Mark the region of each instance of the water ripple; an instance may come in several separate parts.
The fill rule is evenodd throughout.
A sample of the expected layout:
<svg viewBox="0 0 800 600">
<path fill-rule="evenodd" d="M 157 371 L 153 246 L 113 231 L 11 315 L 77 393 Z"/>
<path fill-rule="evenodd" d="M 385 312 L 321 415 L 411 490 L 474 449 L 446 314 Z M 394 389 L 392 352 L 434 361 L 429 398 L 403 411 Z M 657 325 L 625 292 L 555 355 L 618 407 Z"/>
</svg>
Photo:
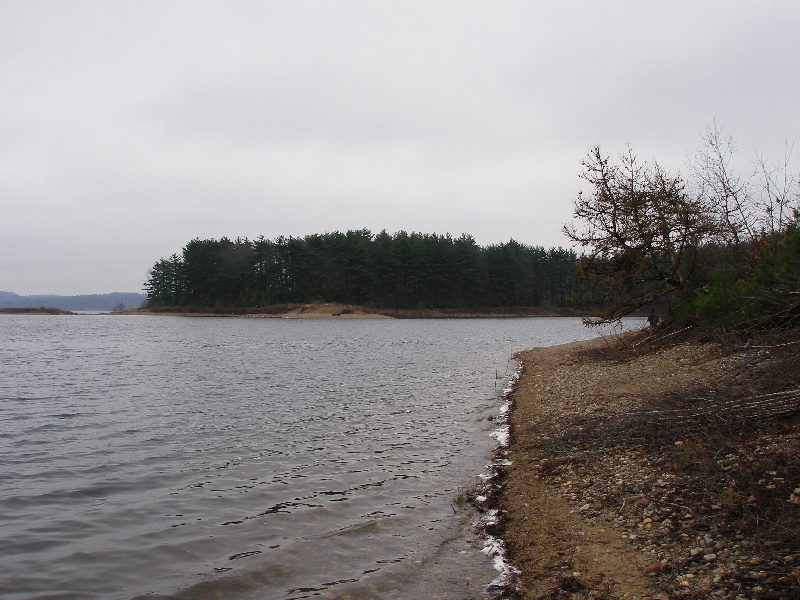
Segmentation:
<svg viewBox="0 0 800 600">
<path fill-rule="evenodd" d="M 495 412 L 495 376 L 515 350 L 589 336 L 577 320 L 529 319 L 510 321 L 294 321 L 290 320 L 0 316 L 0 510 L 1 597 L 12 599 L 129 599 L 135 596 L 199 598 L 302 598 L 336 588 L 338 594 L 415 585 L 421 565 L 432 566 L 444 540 L 454 539 L 452 500 L 483 467 L 491 446 L 487 416 Z M 486 564 L 487 581 L 494 575 Z"/>
</svg>

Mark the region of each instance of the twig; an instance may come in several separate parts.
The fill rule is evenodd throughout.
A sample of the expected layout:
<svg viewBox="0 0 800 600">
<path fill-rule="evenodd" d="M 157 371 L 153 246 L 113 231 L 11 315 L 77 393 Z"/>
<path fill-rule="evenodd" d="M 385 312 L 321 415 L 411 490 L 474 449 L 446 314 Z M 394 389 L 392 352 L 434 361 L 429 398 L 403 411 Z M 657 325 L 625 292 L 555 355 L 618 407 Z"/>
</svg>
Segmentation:
<svg viewBox="0 0 800 600">
<path fill-rule="evenodd" d="M 654 339 L 651 337 L 646 338 L 646 339 L 636 343 L 632 346 L 635 350 L 636 347 L 652 340 L 652 341 L 656 342 L 688 330 L 693 328 L 695 326 L 689 326 L 682 329 Z"/>
</svg>

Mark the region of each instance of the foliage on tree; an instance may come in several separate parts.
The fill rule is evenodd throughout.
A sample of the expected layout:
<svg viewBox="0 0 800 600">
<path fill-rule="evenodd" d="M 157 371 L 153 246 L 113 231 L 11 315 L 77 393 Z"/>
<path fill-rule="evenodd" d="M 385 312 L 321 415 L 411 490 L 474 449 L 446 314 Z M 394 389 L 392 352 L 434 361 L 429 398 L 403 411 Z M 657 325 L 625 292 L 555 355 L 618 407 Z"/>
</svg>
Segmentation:
<svg viewBox="0 0 800 600">
<path fill-rule="evenodd" d="M 759 333 L 795 330 L 800 326 L 800 226 L 795 222 L 784 227 L 770 242 L 758 244 L 752 254 L 752 268 L 740 269 L 738 277 L 733 269 L 723 269 L 712 273 L 707 284 L 696 290 L 679 305 L 684 320 L 700 323 L 729 337 L 746 338 Z"/>
<path fill-rule="evenodd" d="M 149 306 L 176 306 L 216 308 L 265 306 L 289 303 L 328 302 L 366 305 L 381 308 L 457 308 L 531 306 L 565 306 L 575 297 L 578 284 L 574 268 L 577 255 L 571 250 L 525 245 L 515 241 L 486 247 L 479 247 L 473 237 L 465 234 L 457 238 L 447 235 L 399 232 L 392 235 L 383 230 L 376 235 L 365 229 L 310 235 L 302 238 L 288 237 L 247 239 L 191 240 L 180 254 L 156 262 L 145 285 Z"/>
<path fill-rule="evenodd" d="M 590 184 L 591 192 L 576 197 L 574 214 L 579 225 L 565 224 L 564 232 L 585 251 L 578 261 L 578 270 L 589 296 L 606 307 L 597 322 L 612 321 L 667 295 L 678 319 L 736 337 L 747 337 L 761 331 L 796 330 L 800 324 L 800 177 L 791 173 L 791 146 L 777 166 L 757 155 L 755 175 L 744 179 L 731 169 L 735 146 L 732 139 L 715 123 L 702 135 L 703 143 L 690 167 L 691 177 L 688 183 L 655 163 L 640 162 L 630 148 L 613 162 L 597 147 L 591 148 L 583 164 L 582 178 Z"/>
<path fill-rule="evenodd" d="M 582 162 L 583 171 L 581 176 L 592 188 L 589 194 L 580 193 L 574 203 L 574 216 L 582 225 L 564 225 L 564 232 L 573 241 L 586 250 L 578 264 L 579 274 L 600 298 L 605 307 L 600 316 L 600 322 L 616 320 L 663 296 L 684 290 L 693 270 L 699 246 L 716 231 L 716 225 L 705 198 L 687 195 L 683 180 L 657 164 L 640 161 L 630 148 L 614 162 L 595 145 Z"/>
<path fill-rule="evenodd" d="M 161 259 L 157 261 L 151 270 L 144 288 L 147 295 L 147 302 L 154 305 L 167 306 L 176 306 L 182 301 L 184 285 L 183 266 L 183 260 L 177 254 L 173 254 L 169 259 Z"/>
<path fill-rule="evenodd" d="M 715 243 L 703 248 L 704 255 L 703 276 L 680 305 L 684 318 L 735 338 L 746 338 L 763 333 L 797 329 L 800 297 L 800 178 L 791 172 L 792 147 L 787 143 L 782 161 L 776 164 L 756 154 L 754 175 L 744 179 L 732 171 L 731 164 L 735 149 L 733 138 L 725 135 L 721 126 L 714 122 L 706 131 L 692 166 L 697 193 L 706 196 L 716 209 L 719 234 Z"/>
</svg>

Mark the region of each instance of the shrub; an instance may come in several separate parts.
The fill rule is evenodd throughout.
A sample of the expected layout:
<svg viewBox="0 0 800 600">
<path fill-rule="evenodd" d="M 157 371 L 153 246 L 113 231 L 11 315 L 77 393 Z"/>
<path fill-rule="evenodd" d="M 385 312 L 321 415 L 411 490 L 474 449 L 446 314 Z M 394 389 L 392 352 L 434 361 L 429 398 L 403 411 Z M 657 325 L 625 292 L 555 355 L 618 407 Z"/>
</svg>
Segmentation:
<svg viewBox="0 0 800 600">
<path fill-rule="evenodd" d="M 752 252 L 753 266 L 749 272 L 737 273 L 728 270 L 715 273 L 708 284 L 692 293 L 691 297 L 681 302 L 679 312 L 686 320 L 698 322 L 707 328 L 740 331 L 766 331 L 800 325 L 800 226 L 792 224 L 779 233 L 772 243 L 764 241 L 757 244 Z"/>
</svg>

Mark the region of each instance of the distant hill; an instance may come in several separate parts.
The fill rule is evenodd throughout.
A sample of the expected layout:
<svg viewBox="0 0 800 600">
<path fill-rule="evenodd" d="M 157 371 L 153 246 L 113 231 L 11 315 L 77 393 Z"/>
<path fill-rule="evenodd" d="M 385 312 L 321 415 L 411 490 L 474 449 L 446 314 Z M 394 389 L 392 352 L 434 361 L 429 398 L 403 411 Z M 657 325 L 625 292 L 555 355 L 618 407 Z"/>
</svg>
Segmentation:
<svg viewBox="0 0 800 600">
<path fill-rule="evenodd" d="M 125 309 L 139 308 L 146 299 L 146 294 L 119 292 L 100 294 L 69 296 L 47 295 L 40 295 L 22 296 L 12 292 L 0 291 L 0 308 L 37 308 L 41 307 L 62 309 L 72 311 L 111 311 L 122 305 Z"/>
</svg>

